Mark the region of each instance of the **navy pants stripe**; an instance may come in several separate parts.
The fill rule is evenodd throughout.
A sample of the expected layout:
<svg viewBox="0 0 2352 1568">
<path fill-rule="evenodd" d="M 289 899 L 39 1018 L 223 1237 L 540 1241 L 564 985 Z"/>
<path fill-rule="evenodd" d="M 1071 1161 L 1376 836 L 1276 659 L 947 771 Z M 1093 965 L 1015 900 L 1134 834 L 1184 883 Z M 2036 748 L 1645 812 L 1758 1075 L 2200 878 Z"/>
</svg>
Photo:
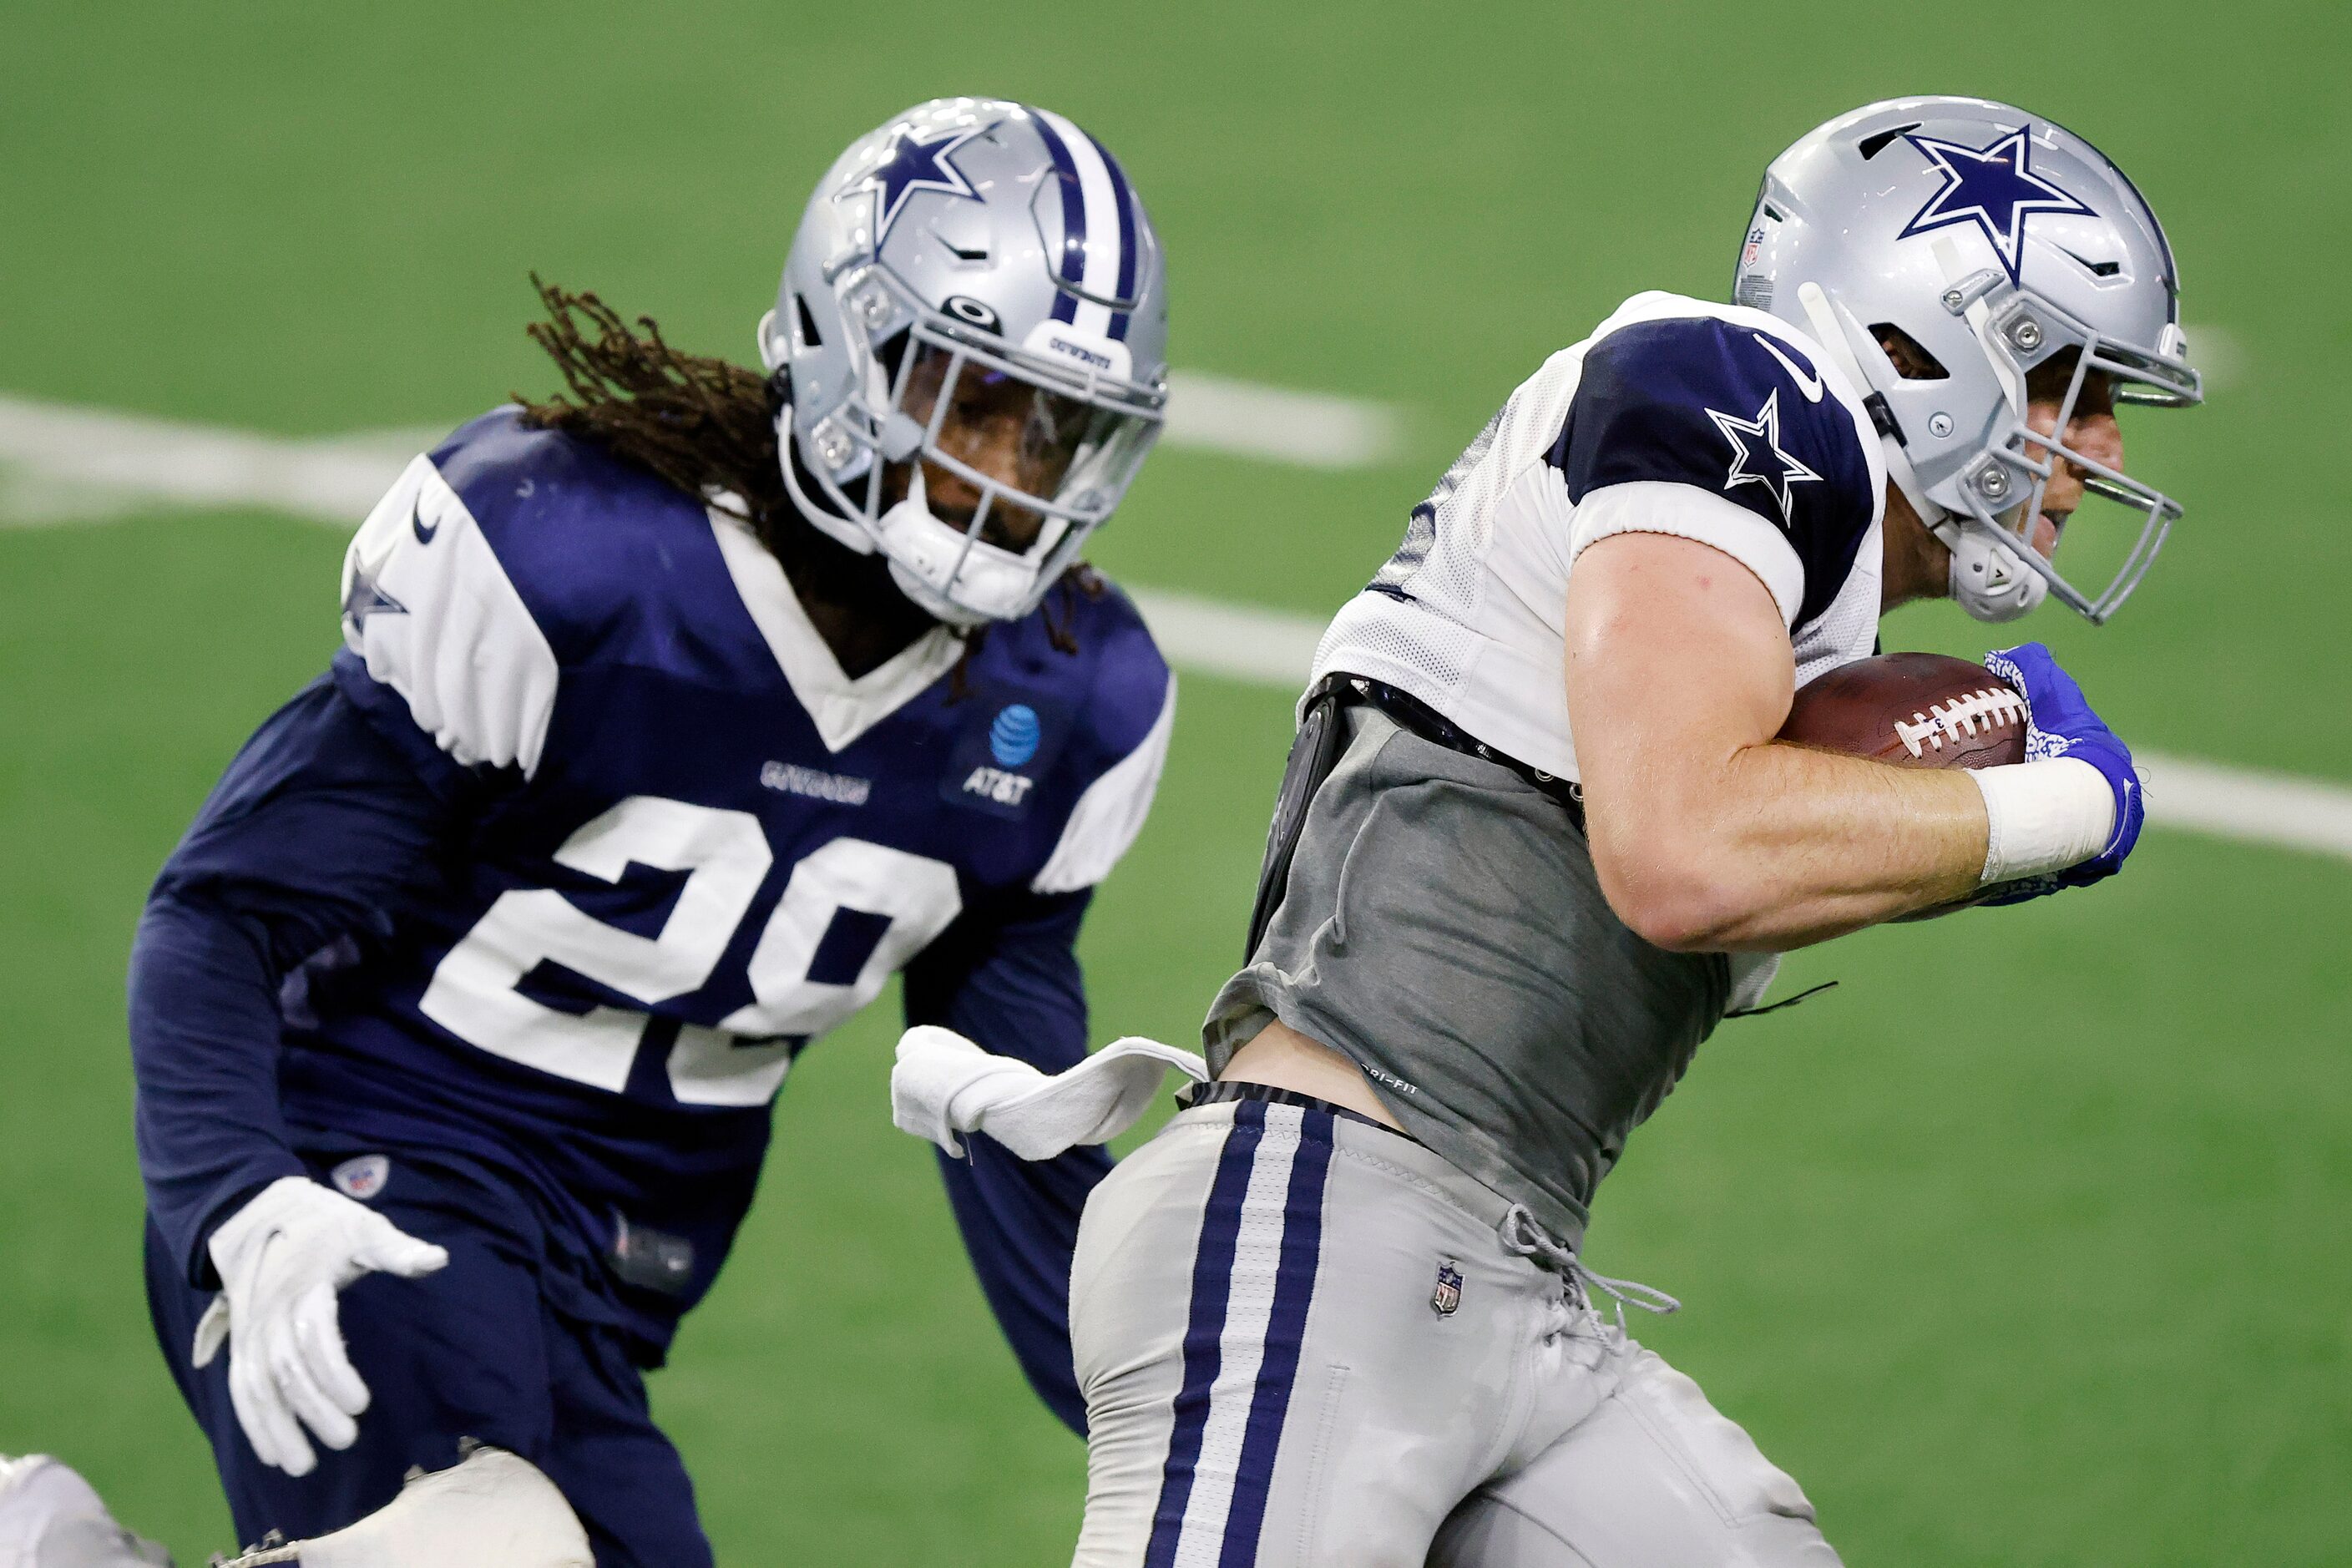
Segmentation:
<svg viewBox="0 0 2352 1568">
<path fill-rule="evenodd" d="M 1269 1482 L 1296 1381 L 1322 1239 L 1322 1201 L 1330 1154 L 1327 1112 L 1308 1110 L 1307 1117 L 1322 1117 L 1327 1124 L 1324 1138 L 1303 1137 L 1292 1163 L 1286 1204 L 1280 1260 L 1258 1384 L 1251 1405 L 1220 1565 L 1253 1564 L 1269 1493 Z"/>
<path fill-rule="evenodd" d="M 1215 1542 L 1214 1562 L 1241 1568 L 1254 1562 L 1305 1337 L 1322 1240 L 1322 1205 L 1332 1146 L 1332 1115 L 1317 1109 L 1245 1101 L 1237 1104 L 1210 1193 L 1195 1254 L 1181 1389 L 1175 1399 L 1170 1445 L 1145 1568 L 1172 1568 L 1189 1541 L 1188 1561 L 1208 1561 L 1202 1546 Z"/>
</svg>

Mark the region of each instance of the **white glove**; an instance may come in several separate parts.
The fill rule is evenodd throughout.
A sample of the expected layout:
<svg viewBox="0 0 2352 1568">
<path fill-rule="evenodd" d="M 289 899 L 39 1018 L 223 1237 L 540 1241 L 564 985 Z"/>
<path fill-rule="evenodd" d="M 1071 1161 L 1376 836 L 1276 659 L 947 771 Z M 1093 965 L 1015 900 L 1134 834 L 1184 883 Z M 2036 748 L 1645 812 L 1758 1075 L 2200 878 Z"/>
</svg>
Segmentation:
<svg viewBox="0 0 2352 1568">
<path fill-rule="evenodd" d="M 954 1157 L 965 1152 L 956 1134 L 983 1131 L 1024 1160 L 1050 1159 L 1075 1145 L 1104 1142 L 1129 1129 L 1146 1110 L 1171 1067 L 1198 1082 L 1209 1077 L 1204 1061 L 1194 1053 L 1134 1036 L 1119 1039 L 1058 1075 L 1048 1075 L 1016 1058 L 991 1054 L 962 1036 L 940 1026 L 922 1026 L 907 1030 L 898 1046 L 891 1079 L 893 1121 L 901 1130 L 932 1142 Z"/>
<path fill-rule="evenodd" d="M 208 1247 L 225 1287 L 196 1327 L 193 1364 L 207 1367 L 226 1342 L 232 1353 L 228 1379 L 234 1409 L 257 1458 L 294 1477 L 309 1474 L 317 1463 L 302 1426 L 332 1449 L 346 1449 L 357 1439 L 355 1417 L 366 1410 L 372 1395 L 348 1359 L 338 1320 L 337 1292 L 370 1272 L 383 1271 L 411 1279 L 436 1272 L 449 1261 L 446 1249 L 408 1236 L 379 1214 L 306 1177 L 288 1176 L 264 1189 L 215 1231 Z"/>
</svg>

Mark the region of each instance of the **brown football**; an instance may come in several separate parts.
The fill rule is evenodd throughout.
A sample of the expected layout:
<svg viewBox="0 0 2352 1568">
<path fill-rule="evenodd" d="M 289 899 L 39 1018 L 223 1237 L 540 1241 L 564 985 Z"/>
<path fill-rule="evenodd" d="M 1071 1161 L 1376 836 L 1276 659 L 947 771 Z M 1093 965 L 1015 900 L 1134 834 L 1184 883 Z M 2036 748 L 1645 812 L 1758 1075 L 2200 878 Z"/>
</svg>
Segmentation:
<svg viewBox="0 0 2352 1568">
<path fill-rule="evenodd" d="M 1907 652 L 1881 655 L 1839 668 L 1798 690 L 1789 717 L 1778 738 L 1784 742 L 1908 767 L 1975 769 L 2024 761 L 2027 706 L 2015 689 L 1979 664 L 1941 655 Z"/>
</svg>

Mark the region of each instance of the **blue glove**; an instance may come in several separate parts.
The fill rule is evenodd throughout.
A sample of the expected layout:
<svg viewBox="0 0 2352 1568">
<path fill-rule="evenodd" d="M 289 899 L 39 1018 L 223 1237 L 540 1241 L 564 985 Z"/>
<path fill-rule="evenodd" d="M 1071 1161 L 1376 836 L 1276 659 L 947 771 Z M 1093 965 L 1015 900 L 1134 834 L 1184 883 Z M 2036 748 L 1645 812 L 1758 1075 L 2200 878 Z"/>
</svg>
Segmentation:
<svg viewBox="0 0 2352 1568">
<path fill-rule="evenodd" d="M 2144 818 L 2141 787 L 2127 748 L 2095 712 L 2074 679 L 2062 668 L 2045 645 L 2034 642 L 1987 654 L 1984 665 L 2024 696 L 2029 709 L 2026 750 L 2027 762 L 2069 756 L 2090 763 L 2105 777 L 2115 797 L 2114 828 L 2099 855 L 2062 871 L 2001 884 L 1978 901 L 1987 905 L 2008 904 L 2098 881 L 2116 873 L 2136 845 Z"/>
</svg>

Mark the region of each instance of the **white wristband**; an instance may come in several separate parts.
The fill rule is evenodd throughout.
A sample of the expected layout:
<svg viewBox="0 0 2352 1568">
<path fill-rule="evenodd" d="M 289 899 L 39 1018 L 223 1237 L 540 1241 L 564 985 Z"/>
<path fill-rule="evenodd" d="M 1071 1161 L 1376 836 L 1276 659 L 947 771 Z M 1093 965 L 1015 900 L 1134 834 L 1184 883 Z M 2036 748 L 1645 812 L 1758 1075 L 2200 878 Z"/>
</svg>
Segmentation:
<svg viewBox="0 0 2352 1568">
<path fill-rule="evenodd" d="M 1969 771 L 1983 795 L 1989 821 L 1989 843 L 1980 884 L 1990 885 L 2061 870 L 2093 858 L 2105 846 L 2114 830 L 2115 796 L 2104 774 L 2086 761 L 2061 758 Z"/>
</svg>

